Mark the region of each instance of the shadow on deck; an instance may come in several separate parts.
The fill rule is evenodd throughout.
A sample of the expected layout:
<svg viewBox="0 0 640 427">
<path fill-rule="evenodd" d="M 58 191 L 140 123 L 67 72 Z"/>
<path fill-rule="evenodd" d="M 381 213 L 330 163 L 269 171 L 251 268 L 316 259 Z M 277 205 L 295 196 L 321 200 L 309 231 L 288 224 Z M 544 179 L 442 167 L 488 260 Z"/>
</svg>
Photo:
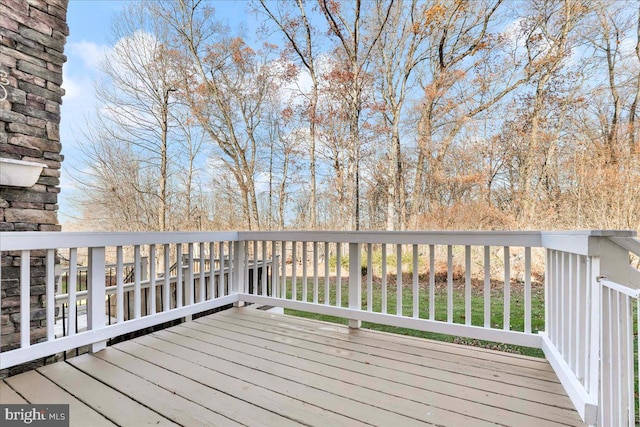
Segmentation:
<svg viewBox="0 0 640 427">
<path fill-rule="evenodd" d="M 361 329 L 352 331 L 343 326 L 248 309 L 240 308 L 218 313 L 110 347 L 96 354 L 88 354 L 9 378 L 0 383 L 0 403 L 69 403 L 71 425 L 85 426 L 120 425 L 134 426 L 147 425 L 223 426 L 234 425 L 400 426 L 423 425 L 462 426 L 501 425 L 518 426 L 583 425 L 547 360 Z"/>
</svg>

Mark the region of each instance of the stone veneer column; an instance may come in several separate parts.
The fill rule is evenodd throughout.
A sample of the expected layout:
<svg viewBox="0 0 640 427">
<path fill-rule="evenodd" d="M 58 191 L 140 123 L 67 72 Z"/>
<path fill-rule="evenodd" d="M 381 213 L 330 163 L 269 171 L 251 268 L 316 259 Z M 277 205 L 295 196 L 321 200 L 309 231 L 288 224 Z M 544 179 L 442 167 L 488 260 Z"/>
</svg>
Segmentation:
<svg viewBox="0 0 640 427">
<path fill-rule="evenodd" d="M 0 72 L 6 73 L 8 84 L 3 86 L 7 93 L 7 99 L 0 102 L 0 157 L 45 163 L 48 167 L 44 169 L 37 183 L 32 188 L 0 187 L 0 233 L 8 231 L 60 231 L 57 216 L 61 163 L 63 159 L 59 134 L 60 108 L 64 91 L 61 87 L 62 81 L 62 66 L 65 61 L 64 48 L 66 37 L 69 33 L 66 18 L 68 0 L 0 0 Z M 1 302 L 0 328 L 2 337 L 0 351 L 16 348 L 19 344 L 19 253 L 2 253 Z M 44 281 L 45 264 L 44 254 L 32 252 L 31 265 L 31 340 L 36 343 L 45 336 Z M 5 94 L 0 87 L 0 97 Z M 0 377 L 8 373 L 0 371 Z"/>
</svg>

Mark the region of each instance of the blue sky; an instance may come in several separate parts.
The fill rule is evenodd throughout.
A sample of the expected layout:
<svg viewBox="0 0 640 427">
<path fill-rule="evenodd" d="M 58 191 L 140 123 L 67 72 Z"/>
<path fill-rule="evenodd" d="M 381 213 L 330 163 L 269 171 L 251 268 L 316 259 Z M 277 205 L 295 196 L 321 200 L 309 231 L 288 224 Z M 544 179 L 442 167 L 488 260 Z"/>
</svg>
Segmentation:
<svg viewBox="0 0 640 427">
<path fill-rule="evenodd" d="M 81 154 L 77 148 L 77 143 L 87 119 L 95 109 L 95 99 L 93 83 L 97 74 L 97 67 L 104 53 L 112 47 L 110 31 L 113 16 L 130 2 L 136 0 L 70 0 L 68 9 L 67 20 L 70 30 L 65 50 L 68 59 L 63 69 L 66 94 L 63 99 L 61 125 L 62 153 L 65 157 L 62 168 L 59 221 L 63 224 L 71 220 L 75 213 L 70 198 L 73 192 L 73 182 L 70 177 L 73 170 L 73 165 L 78 164 Z M 230 0 L 211 1 L 216 9 L 217 15 L 232 26 L 251 24 L 251 18 L 246 12 L 246 2 Z M 249 33 L 256 28 L 248 28 Z"/>
</svg>

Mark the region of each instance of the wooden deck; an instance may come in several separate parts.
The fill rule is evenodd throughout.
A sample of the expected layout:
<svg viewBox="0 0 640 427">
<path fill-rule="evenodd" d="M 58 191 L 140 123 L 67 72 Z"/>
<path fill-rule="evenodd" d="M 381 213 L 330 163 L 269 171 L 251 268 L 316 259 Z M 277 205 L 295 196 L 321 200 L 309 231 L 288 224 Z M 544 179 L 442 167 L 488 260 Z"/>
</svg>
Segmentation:
<svg viewBox="0 0 640 427">
<path fill-rule="evenodd" d="M 70 403 L 71 425 L 84 426 L 123 425 L 246 426 L 287 426 L 298 425 L 331 426 L 400 426 L 425 425 L 459 426 L 506 425 L 516 426 L 583 425 L 546 360 L 366 330 L 350 330 L 345 327 L 244 308 L 229 310 L 116 345 L 96 354 L 84 355 L 0 381 L 0 403 Z"/>
</svg>

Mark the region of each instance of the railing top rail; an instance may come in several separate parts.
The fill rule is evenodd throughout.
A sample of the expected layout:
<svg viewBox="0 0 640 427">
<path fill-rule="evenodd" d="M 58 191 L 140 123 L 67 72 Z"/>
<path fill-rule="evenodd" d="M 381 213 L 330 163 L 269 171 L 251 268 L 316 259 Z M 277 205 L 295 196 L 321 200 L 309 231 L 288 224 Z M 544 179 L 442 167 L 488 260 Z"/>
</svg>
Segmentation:
<svg viewBox="0 0 640 427">
<path fill-rule="evenodd" d="M 599 256 L 601 250 L 598 243 L 603 239 L 626 238 L 630 238 L 636 235 L 636 232 L 631 230 L 586 230 L 582 231 L 548 231 L 542 232 L 542 246 L 548 249 L 552 249 L 587 256 Z"/>
<path fill-rule="evenodd" d="M 276 240 L 318 242 L 407 244 L 478 245 L 501 246 L 541 246 L 540 231 L 255 231 L 242 231 L 238 233 L 240 240 Z"/>
<path fill-rule="evenodd" d="M 3 232 L 0 237 L 0 251 L 32 250 L 85 247 L 124 246 L 147 244 L 159 244 L 192 243 L 212 241 L 237 241 L 239 232 L 231 232 Z"/>
<path fill-rule="evenodd" d="M 203 232 L 23 232 L 3 232 L 0 238 L 0 251 L 51 249 L 81 247 L 124 246 L 128 245 L 190 243 L 214 241 L 261 240 L 277 240 L 319 242 L 364 243 L 411 244 L 472 245 L 502 246 L 553 247 L 555 243 L 565 246 L 567 242 L 572 241 L 580 246 L 584 246 L 584 240 L 593 237 L 607 237 L 626 242 L 640 253 L 640 243 L 635 239 L 628 240 L 637 233 L 631 231 L 593 230 L 583 231 L 395 231 L 255 231 Z"/>
<path fill-rule="evenodd" d="M 637 256 L 640 256 L 640 239 L 632 237 L 611 237 L 610 239 L 615 243 L 625 249 L 626 249 Z"/>
</svg>

